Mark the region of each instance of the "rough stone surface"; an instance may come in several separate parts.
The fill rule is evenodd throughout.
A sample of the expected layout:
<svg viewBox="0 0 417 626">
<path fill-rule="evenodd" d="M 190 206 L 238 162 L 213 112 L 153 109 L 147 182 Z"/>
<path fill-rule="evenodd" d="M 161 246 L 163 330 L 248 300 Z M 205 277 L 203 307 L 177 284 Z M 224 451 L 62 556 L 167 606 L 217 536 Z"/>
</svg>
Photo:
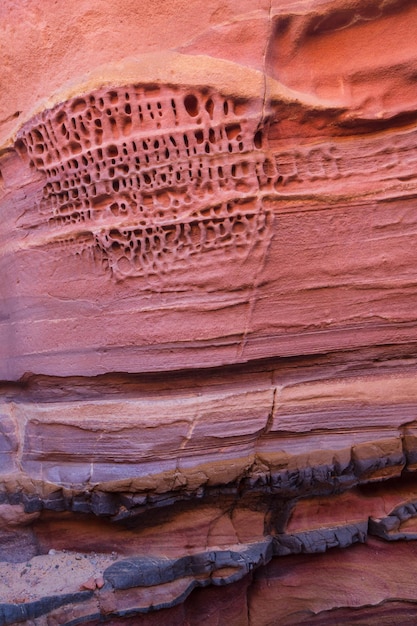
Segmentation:
<svg viewBox="0 0 417 626">
<path fill-rule="evenodd" d="M 52 0 L 3 0 L 0 7 L 1 96 L 0 124 L 0 624 L 54 625 L 107 624 L 250 626 L 310 624 L 416 624 L 417 618 L 416 572 L 417 496 L 416 176 L 417 172 L 416 4 L 406 0 L 227 0 L 151 2 L 104 0 L 57 4 Z"/>
<path fill-rule="evenodd" d="M 416 9 L 412 3 L 360 2 L 316 2 L 306 11 L 305 3 L 281 2 L 251 6 L 208 2 L 203 11 L 212 16 L 205 23 L 197 3 L 186 9 L 177 1 L 148 23 L 131 2 L 120 11 L 130 28 L 114 33 L 122 42 L 115 53 L 110 42 L 102 49 L 115 4 L 104 0 L 92 12 L 83 1 L 70 15 L 48 10 L 49 0 L 37 9 L 44 22 L 40 29 L 35 14 L 22 15 L 23 5 L 5 2 L 4 46 L 12 34 L 35 48 L 33 23 L 46 40 L 29 64 L 20 65 L 17 54 L 6 66 L 5 77 L 11 75 L 9 90 L 20 79 L 14 98 L 4 98 L 2 132 L 6 146 L 2 161 L 2 268 L 4 297 L 1 331 L 5 352 L 1 376 L 14 380 L 28 371 L 53 375 L 91 375 L 112 371 L 141 371 L 204 367 L 267 357 L 306 354 L 415 340 L 415 288 L 412 270 L 416 248 L 413 216 L 416 132 L 413 123 L 414 84 L 412 47 Z M 161 51 L 159 20 L 169 20 L 170 12 L 180 11 L 183 19 L 166 21 L 171 31 Z M 36 90 L 24 83 L 22 73 L 30 73 L 31 81 L 48 66 Z M 77 42 L 77 55 L 65 65 L 69 35 Z M 133 25 L 139 21 L 148 34 L 143 39 Z M 241 57 L 248 28 L 252 43 Z M 54 31 L 56 12 L 62 25 Z M 64 23 L 67 36 L 59 38 Z"/>
</svg>

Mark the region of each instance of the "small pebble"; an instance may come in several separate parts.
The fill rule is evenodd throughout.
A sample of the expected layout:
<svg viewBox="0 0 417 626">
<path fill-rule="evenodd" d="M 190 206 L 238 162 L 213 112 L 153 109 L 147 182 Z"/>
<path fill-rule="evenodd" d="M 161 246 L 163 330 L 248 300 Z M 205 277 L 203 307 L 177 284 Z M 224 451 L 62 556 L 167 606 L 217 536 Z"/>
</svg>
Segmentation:
<svg viewBox="0 0 417 626">
<path fill-rule="evenodd" d="M 100 576 L 95 579 L 95 580 L 97 588 L 100 589 L 104 586 L 105 582 L 103 577 L 101 576 Z"/>
<path fill-rule="evenodd" d="M 80 589 L 83 590 L 95 590 L 96 588 L 96 581 L 94 577 L 90 577 L 88 580 L 81 584 Z"/>
</svg>

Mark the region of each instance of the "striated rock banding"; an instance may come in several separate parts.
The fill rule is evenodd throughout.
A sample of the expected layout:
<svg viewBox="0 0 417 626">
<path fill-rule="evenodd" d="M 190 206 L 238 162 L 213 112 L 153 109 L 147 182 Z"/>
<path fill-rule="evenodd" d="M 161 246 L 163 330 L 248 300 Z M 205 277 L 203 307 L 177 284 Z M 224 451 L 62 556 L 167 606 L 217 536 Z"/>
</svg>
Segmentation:
<svg viewBox="0 0 417 626">
<path fill-rule="evenodd" d="M 417 510 L 416 471 L 416 171 L 415 3 L 395 0 L 228 2 L 143 4 L 139 21 L 136 4 L 101 1 L 95 10 L 82 0 L 76 10 L 34 1 L 31 8 L 6 0 L 0 9 L 5 90 L 0 107 L 0 290 L 0 593 L 0 624 L 220 624 L 262 626 L 269 624 L 415 623 L 415 547 Z M 26 43 L 14 56 L 7 53 L 12 38 Z M 48 591 L 40 582 L 56 570 Z"/>
</svg>

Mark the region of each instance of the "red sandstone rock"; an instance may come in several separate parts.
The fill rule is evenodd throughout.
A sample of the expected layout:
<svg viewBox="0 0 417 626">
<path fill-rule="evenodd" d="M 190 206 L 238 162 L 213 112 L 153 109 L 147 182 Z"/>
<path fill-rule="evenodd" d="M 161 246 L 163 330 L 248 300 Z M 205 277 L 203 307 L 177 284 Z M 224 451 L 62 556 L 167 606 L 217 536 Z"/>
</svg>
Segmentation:
<svg viewBox="0 0 417 626">
<path fill-rule="evenodd" d="M 383 2 L 371 9 L 364 2 L 342 10 L 331 4 L 321 3 L 307 14 L 281 4 L 268 11 L 262 5 L 253 13 L 234 16 L 231 8 L 221 28 L 207 27 L 205 56 L 195 56 L 198 38 L 180 53 L 167 52 L 126 62 L 91 70 L 89 81 L 81 75 L 89 54 L 72 60 L 70 87 L 58 82 L 52 65 L 43 88 L 47 95 L 54 94 L 46 107 L 33 93 L 18 118 L 6 106 L 4 117 L 15 125 L 14 143 L 3 157 L 3 200 L 4 274 L 13 261 L 13 279 L 6 279 L 2 345 L 6 346 L 4 377 L 17 378 L 27 370 L 57 375 L 102 373 L 110 370 L 137 371 L 216 365 L 250 359 L 414 340 L 413 287 L 408 278 L 415 248 L 412 213 L 414 130 L 410 120 L 413 98 L 409 74 L 414 59 L 405 43 L 416 12 L 411 4 L 389 10 Z M 229 41 L 229 31 L 250 23 L 270 25 L 250 32 L 261 41 L 244 63 Z M 389 59 L 374 54 L 346 55 L 346 45 L 359 39 L 379 40 L 384 32 L 390 33 Z M 395 75 L 404 88 L 378 81 L 383 96 L 375 94 L 375 78 L 397 63 L 403 69 Z M 92 36 L 82 45 L 100 45 L 103 29 L 94 30 L 92 19 L 82 21 L 82 5 L 75 30 L 87 28 Z M 196 16 L 191 8 L 189 19 L 170 35 L 180 51 Z M 327 75 L 318 59 L 329 59 L 331 50 L 339 51 Z M 116 57 L 131 54 L 129 36 L 126 32 Z M 398 230 L 407 236 L 406 245 L 398 246 Z M 25 34 L 30 25 L 24 19 L 18 28 Z M 358 77 L 357 64 L 363 60 L 363 78 Z M 37 282 L 31 280 L 34 265 L 37 269 Z M 395 105 L 388 99 L 395 90 Z M 25 180 L 25 195 L 18 192 Z"/>
<path fill-rule="evenodd" d="M 0 605 L 0 623 L 99 623 L 98 612 L 112 623 L 265 624 L 388 623 L 413 623 L 414 544 L 402 541 L 417 539 L 416 330 L 415 229 L 416 129 L 415 47 L 416 6 L 405 0 L 228 1 L 148 3 L 98 1 L 58 6 L 50 0 L 28 3 L 3 1 L 0 11 L 2 97 L 0 105 L 0 389 L 0 553 L 5 572 L 41 553 L 54 560 L 63 550 L 116 553 L 112 561 L 84 578 L 66 579 L 60 592 L 5 596 Z"/>
</svg>

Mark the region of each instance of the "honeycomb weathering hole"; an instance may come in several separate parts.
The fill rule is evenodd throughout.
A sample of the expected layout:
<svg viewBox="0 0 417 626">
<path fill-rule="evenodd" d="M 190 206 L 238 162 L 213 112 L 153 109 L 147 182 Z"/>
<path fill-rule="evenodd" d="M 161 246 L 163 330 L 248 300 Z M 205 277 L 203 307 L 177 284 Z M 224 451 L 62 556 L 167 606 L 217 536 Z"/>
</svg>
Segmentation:
<svg viewBox="0 0 417 626">
<path fill-rule="evenodd" d="M 198 115 L 199 111 L 199 104 L 196 96 L 192 94 L 188 94 L 184 99 L 184 102 L 185 108 L 187 112 L 191 117 L 195 117 Z"/>
<path fill-rule="evenodd" d="M 263 251 L 272 215 L 263 206 L 259 191 L 267 181 L 263 164 L 266 156 L 259 150 L 262 140 L 258 128 L 262 107 L 262 102 L 239 99 L 236 103 L 217 92 L 191 90 L 184 96 L 184 89 L 165 86 L 134 85 L 121 88 L 102 89 L 66 102 L 43 112 L 23 127 L 17 140 L 46 181 L 36 210 L 40 218 L 33 227 L 46 229 L 55 243 L 61 241 L 73 248 L 74 253 L 83 256 L 87 245 L 95 261 L 118 279 L 155 276 L 206 266 L 217 272 L 222 272 L 219 257 L 240 259 Z"/>
</svg>

